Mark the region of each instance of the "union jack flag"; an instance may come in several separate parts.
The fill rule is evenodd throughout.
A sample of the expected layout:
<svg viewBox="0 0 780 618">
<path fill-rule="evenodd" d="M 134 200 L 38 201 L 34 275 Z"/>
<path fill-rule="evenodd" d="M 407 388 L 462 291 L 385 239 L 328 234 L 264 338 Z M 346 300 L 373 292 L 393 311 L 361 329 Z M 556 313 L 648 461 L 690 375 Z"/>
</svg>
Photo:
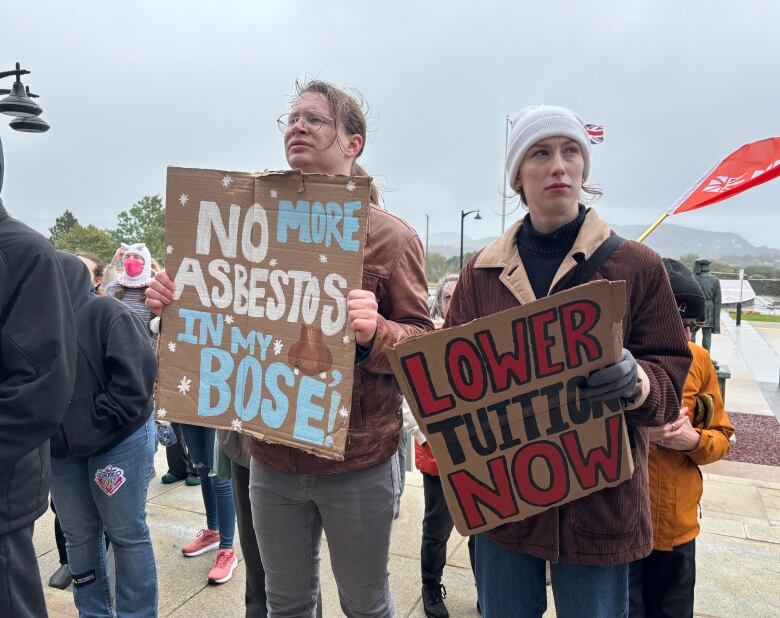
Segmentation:
<svg viewBox="0 0 780 618">
<path fill-rule="evenodd" d="M 598 144 L 603 143 L 604 139 L 604 129 L 602 125 L 590 124 L 585 124 L 584 126 L 589 137 L 591 144 Z"/>
</svg>

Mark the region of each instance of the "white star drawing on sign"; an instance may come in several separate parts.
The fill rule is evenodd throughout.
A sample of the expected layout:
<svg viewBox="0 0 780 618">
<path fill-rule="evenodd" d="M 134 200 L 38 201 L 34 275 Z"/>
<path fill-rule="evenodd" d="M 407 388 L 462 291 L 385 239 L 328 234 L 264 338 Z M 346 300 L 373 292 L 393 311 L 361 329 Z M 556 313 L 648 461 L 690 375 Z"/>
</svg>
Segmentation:
<svg viewBox="0 0 780 618">
<path fill-rule="evenodd" d="M 275 355 L 279 355 L 282 351 L 284 346 L 281 340 L 278 339 L 274 341 L 273 346 L 274 351 Z"/>
<path fill-rule="evenodd" d="M 350 412 L 349 410 L 342 406 L 339 410 L 339 415 L 343 417 L 348 417 Z"/>
<path fill-rule="evenodd" d="M 182 206 L 186 206 L 189 200 L 188 194 L 184 193 L 180 195 L 178 200 Z"/>
<path fill-rule="evenodd" d="M 171 352 L 175 352 L 176 350 L 176 343 L 172 341 L 169 341 L 168 346 L 169 351 Z"/>
<path fill-rule="evenodd" d="M 350 343 L 351 341 L 351 337 L 350 339 L 349 335 L 345 335 L 342 337 L 342 341 L 345 345 Z"/>
<path fill-rule="evenodd" d="M 166 248 L 166 253 L 167 255 L 171 255 L 173 253 L 174 249 L 175 248 L 171 245 L 167 245 Z"/>
<path fill-rule="evenodd" d="M 273 198 L 277 198 L 278 196 L 278 192 L 276 189 L 272 189 L 270 192 L 270 197 Z"/>
<path fill-rule="evenodd" d="M 321 372 L 320 371 L 319 378 L 324 380 L 325 379 L 327 378 L 327 372 Z"/>
<path fill-rule="evenodd" d="M 227 315 L 226 317 L 225 315 L 224 322 L 227 324 L 232 324 L 234 321 L 234 319 L 232 315 Z"/>
<path fill-rule="evenodd" d="M 349 192 L 353 192 L 355 189 L 356 188 L 356 184 L 351 180 L 347 183 L 346 188 Z"/>
<path fill-rule="evenodd" d="M 190 389 L 192 380 L 184 376 L 180 381 L 177 387 L 181 394 L 186 394 Z"/>
<path fill-rule="evenodd" d="M 157 416 L 160 418 L 164 418 L 167 414 L 167 410 L 164 408 L 159 408 L 157 411 Z"/>
<path fill-rule="evenodd" d="M 300 374 L 300 371 L 298 367 L 295 367 L 293 370 L 294 375 L 297 376 Z"/>
<path fill-rule="evenodd" d="M 241 431 L 242 427 L 242 423 L 241 420 L 237 419 L 233 419 L 231 422 L 231 429 L 235 431 Z"/>
<path fill-rule="evenodd" d="M 321 254 L 319 256 L 319 262 L 323 264 L 324 264 L 328 263 L 328 259 L 327 255 Z"/>
<path fill-rule="evenodd" d="M 222 180 L 222 184 L 224 188 L 229 188 L 233 181 L 232 177 L 229 175 L 225 175 Z"/>
<path fill-rule="evenodd" d="M 276 266 L 278 262 L 276 258 L 272 258 L 269 262 L 269 264 L 271 267 L 275 267 Z"/>
</svg>

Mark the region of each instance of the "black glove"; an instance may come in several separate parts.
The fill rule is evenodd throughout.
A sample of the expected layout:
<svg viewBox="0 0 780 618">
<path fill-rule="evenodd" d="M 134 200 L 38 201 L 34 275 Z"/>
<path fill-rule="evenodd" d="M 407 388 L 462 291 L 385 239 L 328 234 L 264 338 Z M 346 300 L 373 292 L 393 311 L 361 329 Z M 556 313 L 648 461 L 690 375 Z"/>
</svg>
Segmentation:
<svg viewBox="0 0 780 618">
<path fill-rule="evenodd" d="M 624 348 L 622 360 L 615 364 L 595 371 L 587 378 L 587 385 L 582 391 L 584 396 L 590 399 L 600 401 L 620 398 L 629 399 L 633 396 L 637 385 L 637 365 L 636 361 L 630 352 Z"/>
</svg>

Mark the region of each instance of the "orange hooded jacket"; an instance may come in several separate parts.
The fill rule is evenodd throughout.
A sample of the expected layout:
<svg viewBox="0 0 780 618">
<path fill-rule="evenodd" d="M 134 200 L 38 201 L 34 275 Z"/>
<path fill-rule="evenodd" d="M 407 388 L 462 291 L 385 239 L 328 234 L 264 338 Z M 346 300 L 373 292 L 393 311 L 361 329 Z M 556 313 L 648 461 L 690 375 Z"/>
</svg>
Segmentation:
<svg viewBox="0 0 780 618">
<path fill-rule="evenodd" d="M 649 480 L 653 529 L 653 546 L 655 550 L 668 551 L 695 538 L 700 530 L 697 513 L 703 489 L 702 477 L 698 466 L 715 462 L 723 458 L 728 452 L 730 446 L 729 439 L 734 431 L 725 411 L 717 380 L 717 376 L 708 351 L 694 343 L 688 342 L 693 359 L 684 387 L 683 396 L 683 406 L 688 408 L 692 424 L 697 394 L 706 393 L 712 397 L 714 412 L 709 428 L 694 427 L 701 436 L 698 446 L 689 452 L 666 448 L 651 442 L 648 458 Z"/>
</svg>

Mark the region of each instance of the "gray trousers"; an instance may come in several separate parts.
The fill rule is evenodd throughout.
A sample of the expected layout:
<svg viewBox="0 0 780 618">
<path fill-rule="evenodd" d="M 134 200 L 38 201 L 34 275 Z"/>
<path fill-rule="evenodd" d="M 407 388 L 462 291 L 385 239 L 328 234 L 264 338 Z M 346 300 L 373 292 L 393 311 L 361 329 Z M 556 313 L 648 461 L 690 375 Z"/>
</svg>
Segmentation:
<svg viewBox="0 0 780 618">
<path fill-rule="evenodd" d="M 33 522 L 24 527 L 9 533 L 0 535 L 0 615 L 4 618 L 45 618 L 47 613 L 33 541 Z"/>
<path fill-rule="evenodd" d="M 331 475 L 301 475 L 277 471 L 252 459 L 250 471 L 250 494 L 254 524 L 266 578 L 266 591 L 270 618 L 314 618 L 319 588 L 320 543 L 323 530 L 327 536 L 331 565 L 338 588 L 342 611 L 350 618 L 393 618 L 395 614 L 389 589 L 388 574 L 388 554 L 394 511 L 400 491 L 397 455 L 372 468 Z"/>
</svg>

